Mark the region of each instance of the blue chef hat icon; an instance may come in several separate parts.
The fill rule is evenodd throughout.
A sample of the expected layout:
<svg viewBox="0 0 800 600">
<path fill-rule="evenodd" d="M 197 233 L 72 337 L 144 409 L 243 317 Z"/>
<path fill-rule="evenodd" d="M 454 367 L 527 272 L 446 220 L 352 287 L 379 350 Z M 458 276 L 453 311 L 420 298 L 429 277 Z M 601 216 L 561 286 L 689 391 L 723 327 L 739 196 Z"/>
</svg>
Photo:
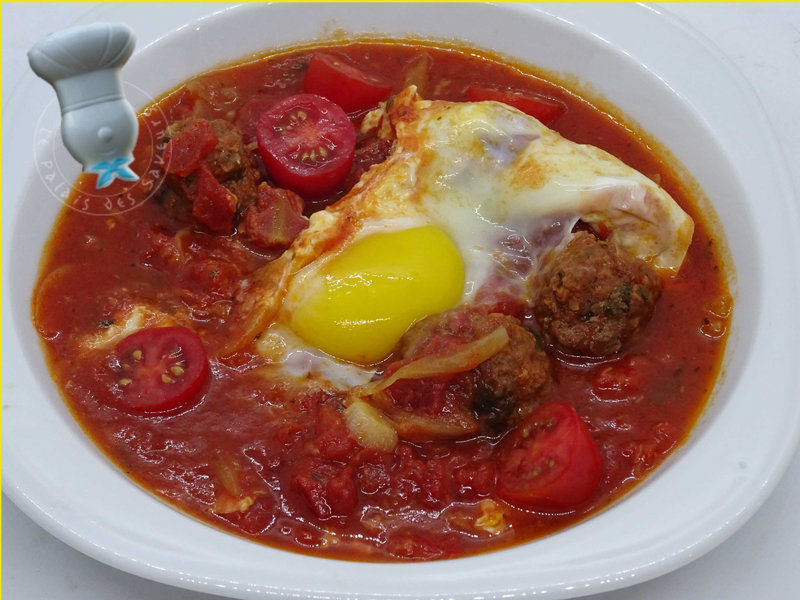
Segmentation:
<svg viewBox="0 0 800 600">
<path fill-rule="evenodd" d="M 94 23 L 90 25 L 70 28 L 52 34 L 35 45 L 28 53 L 29 63 L 35 73 L 55 88 L 61 110 L 61 137 L 68 151 L 83 167 L 84 171 L 97 174 L 96 188 L 100 189 L 108 186 L 115 180 L 135 181 L 139 178 L 130 168 L 138 133 L 138 124 L 135 112 L 124 96 L 120 69 L 132 54 L 135 42 L 134 34 L 130 28 L 121 24 Z"/>
</svg>

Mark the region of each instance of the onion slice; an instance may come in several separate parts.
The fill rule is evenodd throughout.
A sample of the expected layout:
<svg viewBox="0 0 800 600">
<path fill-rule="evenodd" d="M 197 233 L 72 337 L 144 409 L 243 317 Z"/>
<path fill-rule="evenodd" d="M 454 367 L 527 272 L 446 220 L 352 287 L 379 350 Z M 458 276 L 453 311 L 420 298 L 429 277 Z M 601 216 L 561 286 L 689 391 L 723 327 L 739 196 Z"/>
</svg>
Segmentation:
<svg viewBox="0 0 800 600">
<path fill-rule="evenodd" d="M 471 370 L 493 356 L 507 345 L 510 339 L 507 331 L 504 326 L 500 326 L 489 334 L 463 345 L 450 354 L 424 356 L 401 367 L 390 376 L 364 385 L 359 391 L 361 396 L 367 396 L 375 394 L 389 387 L 400 379 L 416 379 L 463 372 Z"/>
<path fill-rule="evenodd" d="M 348 429 L 359 444 L 366 448 L 374 448 L 384 452 L 391 452 L 398 443 L 398 435 L 392 423 L 377 409 L 361 399 L 355 399 L 344 411 L 343 416 Z"/>
</svg>

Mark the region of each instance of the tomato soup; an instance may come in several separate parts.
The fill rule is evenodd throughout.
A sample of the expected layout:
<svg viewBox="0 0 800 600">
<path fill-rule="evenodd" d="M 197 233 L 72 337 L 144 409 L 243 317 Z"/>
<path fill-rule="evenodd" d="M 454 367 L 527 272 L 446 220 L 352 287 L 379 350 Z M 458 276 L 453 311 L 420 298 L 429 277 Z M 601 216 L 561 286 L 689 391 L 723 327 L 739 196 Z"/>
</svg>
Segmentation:
<svg viewBox="0 0 800 600">
<path fill-rule="evenodd" d="M 31 310 L 54 378 L 75 418 L 99 449 L 138 485 L 207 524 L 270 546 L 324 557 L 371 561 L 429 560 L 460 557 L 525 543 L 577 523 L 619 499 L 686 440 L 719 375 L 731 308 L 724 267 L 712 229 L 670 165 L 625 124 L 560 85 L 475 51 L 413 43 L 370 42 L 286 51 L 197 76 L 163 97 L 140 114 L 140 137 L 132 167 L 152 184 L 134 188 L 115 181 L 107 196 L 126 203 L 106 212 L 80 210 L 95 192 L 93 176 L 80 177 L 45 249 Z M 398 303 L 423 307 L 387 353 L 364 359 L 310 341 L 317 326 L 297 327 L 289 303 L 282 306 L 293 333 L 252 317 L 271 291 L 287 285 L 276 266 L 301 252 L 298 241 L 356 192 L 364 194 L 398 146 L 394 134 L 408 119 L 397 99 L 413 86 L 416 102 L 484 103 L 518 120 L 533 117 L 573 143 L 595 145 L 659 184 L 694 222 L 694 232 L 679 269 L 659 270 L 617 247 L 613 227 L 580 218 L 524 285 L 536 301 L 522 300 L 512 292 L 471 296 L 468 303 L 408 293 Z M 433 290 L 461 289 L 460 259 L 436 232 L 419 226 L 408 237 L 386 238 L 387 250 L 362 249 L 365 261 L 404 242 L 418 249 L 421 270 L 436 262 Z M 330 384 L 325 364 L 370 374 L 350 386 Z M 512 235 L 505 243 L 519 260 L 505 271 L 531 273 L 530 260 Z M 284 346 L 299 339 L 312 350 L 290 356 Z"/>
</svg>

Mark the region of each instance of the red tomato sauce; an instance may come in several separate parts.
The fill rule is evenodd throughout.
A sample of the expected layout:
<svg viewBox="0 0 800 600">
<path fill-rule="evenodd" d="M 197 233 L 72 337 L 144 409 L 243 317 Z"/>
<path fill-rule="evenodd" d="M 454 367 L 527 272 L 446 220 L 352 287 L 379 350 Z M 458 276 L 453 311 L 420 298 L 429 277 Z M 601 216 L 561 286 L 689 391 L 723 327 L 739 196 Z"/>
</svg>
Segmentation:
<svg viewBox="0 0 800 600">
<path fill-rule="evenodd" d="M 603 360 L 578 360 L 553 354 L 556 384 L 550 396 L 575 408 L 601 452 L 602 477 L 592 499 L 568 510 L 533 510 L 506 502 L 496 494 L 497 466 L 493 452 L 506 433 L 448 442 L 400 442 L 391 453 L 359 447 L 342 421 L 342 394 L 266 378 L 258 370 L 265 362 L 250 345 L 223 360 L 216 352 L 230 335 L 245 326 L 232 319 L 238 282 L 280 253 L 255 246 L 238 234 L 221 235 L 168 210 L 151 188 L 128 191 L 121 182 L 113 185 L 118 199 L 136 207 L 99 216 L 64 209 L 45 251 L 32 311 L 54 377 L 75 417 L 94 442 L 129 477 L 154 494 L 207 523 L 271 546 L 332 558 L 379 561 L 454 558 L 527 542 L 578 522 L 616 500 L 658 466 L 668 454 L 685 441 L 707 401 L 719 372 L 731 307 L 724 268 L 712 231 L 673 171 L 634 132 L 567 89 L 478 53 L 409 44 L 363 43 L 332 49 L 391 85 L 393 94 L 413 82 L 423 98 L 463 101 L 471 84 L 538 94 L 563 107 L 549 125 L 573 141 L 597 145 L 659 182 L 696 221 L 695 237 L 679 274 L 665 278 L 654 316 L 643 333 L 626 344 L 621 352 Z M 140 414 L 118 408 L 110 399 L 109 348 L 86 351 L 80 342 L 111 327 L 120 309 L 142 303 L 177 317 L 175 325 L 192 328 L 204 340 L 211 368 L 198 400 L 188 406 L 161 414 Z M 256 161 L 255 135 L 259 116 L 277 101 L 303 91 L 303 79 L 314 49 L 303 49 L 204 74 L 168 94 L 141 116 L 142 130 L 155 131 L 189 116 L 224 119 L 238 126 Z M 387 151 L 374 140 L 361 139 L 349 174 L 335 191 L 323 199 L 304 199 L 306 215 L 340 198 L 367 168 Z M 141 135 L 133 168 L 138 172 L 147 165 L 157 188 L 164 177 L 156 160 L 165 140 Z M 73 208 L 82 207 L 95 182 L 82 177 L 70 197 Z M 364 110 L 348 114 L 355 124 L 363 117 Z"/>
</svg>

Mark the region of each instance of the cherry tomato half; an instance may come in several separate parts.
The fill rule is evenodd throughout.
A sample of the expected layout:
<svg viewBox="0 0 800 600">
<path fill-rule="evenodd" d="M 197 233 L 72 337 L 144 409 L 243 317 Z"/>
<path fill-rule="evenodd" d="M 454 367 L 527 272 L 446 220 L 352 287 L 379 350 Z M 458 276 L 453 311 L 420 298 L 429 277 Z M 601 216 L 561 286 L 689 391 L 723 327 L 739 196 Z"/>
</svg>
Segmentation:
<svg viewBox="0 0 800 600">
<path fill-rule="evenodd" d="M 599 450 L 586 425 L 572 407 L 562 402 L 552 402 L 544 405 L 535 411 L 503 440 L 498 450 L 498 491 L 501 497 L 513 503 L 539 510 L 569 510 L 589 500 L 597 490 L 602 476 L 602 468 Z"/>
<path fill-rule="evenodd" d="M 556 100 L 541 96 L 530 94 L 524 94 L 520 92 L 498 90 L 494 88 L 478 86 L 469 86 L 466 91 L 466 97 L 470 102 L 487 101 L 496 101 L 504 103 L 538 119 L 545 125 L 549 125 L 565 110 L 565 106 Z"/>
<path fill-rule="evenodd" d="M 300 94 L 283 99 L 261 115 L 256 128 L 256 134 L 259 150 L 265 166 L 272 179 L 280 186 L 309 197 L 322 197 L 334 191 L 347 175 L 353 160 L 356 138 L 354 127 L 343 110 L 330 100 L 314 94 Z"/>
<path fill-rule="evenodd" d="M 346 112 L 351 113 L 374 107 L 388 96 L 392 89 L 392 83 L 380 77 L 366 73 L 351 63 L 346 58 L 335 55 L 323 53 L 316 53 L 312 57 L 304 79 L 303 88 L 306 93 L 317 94 L 333 101 L 343 108 Z"/>
<path fill-rule="evenodd" d="M 208 372 L 208 361 L 202 341 L 197 334 L 184 327 L 155 327 L 142 330 L 132 334 L 121 341 L 115 350 L 120 364 L 118 384 L 122 393 L 115 398 L 118 405 L 136 412 L 147 413 L 163 412 L 183 406 L 196 398 L 207 378 Z"/>
</svg>

